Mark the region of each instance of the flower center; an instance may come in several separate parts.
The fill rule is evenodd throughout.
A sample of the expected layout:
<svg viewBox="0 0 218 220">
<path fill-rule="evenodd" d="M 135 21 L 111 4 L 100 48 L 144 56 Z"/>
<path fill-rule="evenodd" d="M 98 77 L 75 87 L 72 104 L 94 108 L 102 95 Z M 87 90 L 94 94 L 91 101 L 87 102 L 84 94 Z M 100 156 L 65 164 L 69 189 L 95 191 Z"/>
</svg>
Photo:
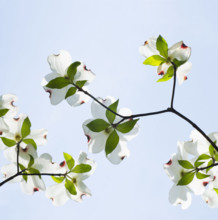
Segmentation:
<svg viewBox="0 0 218 220">
<path fill-rule="evenodd" d="M 111 133 L 113 129 L 112 126 L 109 126 L 109 127 L 105 129 L 105 133 L 108 134 L 110 134 Z"/>
<path fill-rule="evenodd" d="M 21 140 L 21 136 L 18 134 L 16 134 L 15 137 L 16 142 L 19 142 Z"/>
</svg>

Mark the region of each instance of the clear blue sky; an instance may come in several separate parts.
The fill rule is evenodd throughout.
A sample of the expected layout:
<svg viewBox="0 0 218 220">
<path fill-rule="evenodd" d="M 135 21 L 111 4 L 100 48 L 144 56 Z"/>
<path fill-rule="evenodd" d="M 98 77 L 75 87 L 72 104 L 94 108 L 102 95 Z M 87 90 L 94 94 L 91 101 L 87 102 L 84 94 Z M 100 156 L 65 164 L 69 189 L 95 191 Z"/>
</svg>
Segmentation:
<svg viewBox="0 0 218 220">
<path fill-rule="evenodd" d="M 170 45 L 182 40 L 192 48 L 191 60 L 193 67 L 187 81 L 181 86 L 176 87 L 175 107 L 194 121 L 207 133 L 218 131 L 217 94 L 217 84 L 218 80 L 217 67 L 218 34 L 217 29 L 218 13 L 217 15 L 218 2 L 214 0 L 206 2 L 202 0 L 121 0 L 117 1 L 113 0 L 39 0 L 35 1 L 23 0 L 0 0 L 0 22 L 1 68 L 0 93 L 15 93 L 19 98 L 18 105 L 21 113 L 27 113 L 32 123 L 33 129 L 48 128 L 48 146 L 39 147 L 39 154 L 46 152 L 51 153 L 55 161 L 62 161 L 62 151 L 78 156 L 80 150 L 87 151 L 86 139 L 81 126 L 83 121 L 91 117 L 90 102 L 78 108 L 72 108 L 65 101 L 57 106 L 51 106 L 47 95 L 41 87 L 40 83 L 43 77 L 50 72 L 47 62 L 47 56 L 62 49 L 69 50 L 74 60 L 82 60 L 96 74 L 96 78 L 89 87 L 93 95 L 104 97 L 110 94 L 120 99 L 120 107 L 128 107 L 135 113 L 147 112 L 164 109 L 169 105 L 172 81 L 164 84 L 156 83 L 157 77 L 155 68 L 142 65 L 143 59 L 138 52 L 138 47 L 147 39 L 152 36 L 162 35 Z M 131 155 L 118 166 L 110 164 L 103 154 L 88 155 L 97 161 L 98 166 L 94 175 L 85 182 L 94 194 L 91 198 L 85 198 L 81 205 L 69 200 L 65 206 L 57 208 L 40 192 L 32 196 L 23 195 L 18 184 L 7 184 L 0 188 L 0 202 L 1 218 L 9 220 L 26 218 L 37 219 L 51 219 L 55 220 L 69 217 L 73 219 L 108 220 L 179 219 L 205 219 L 208 215 L 212 219 L 217 217 L 217 209 L 210 209 L 199 196 L 194 196 L 191 207 L 184 212 L 178 207 L 172 207 L 168 201 L 168 193 L 172 184 L 162 169 L 163 163 L 167 162 L 172 153 L 176 152 L 176 144 L 178 140 L 188 140 L 192 128 L 178 117 L 168 114 L 141 119 L 139 124 L 141 128 L 139 136 L 128 144 Z M 8 163 L 0 153 L 0 165 Z"/>
</svg>

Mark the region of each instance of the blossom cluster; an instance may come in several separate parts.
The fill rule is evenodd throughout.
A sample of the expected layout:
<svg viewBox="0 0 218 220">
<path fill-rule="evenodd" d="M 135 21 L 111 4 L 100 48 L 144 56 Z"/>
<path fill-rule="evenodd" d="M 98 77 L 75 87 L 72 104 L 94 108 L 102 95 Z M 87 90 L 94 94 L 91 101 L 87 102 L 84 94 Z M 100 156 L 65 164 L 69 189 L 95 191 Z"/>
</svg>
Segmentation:
<svg viewBox="0 0 218 220">
<path fill-rule="evenodd" d="M 212 208 L 218 207 L 218 153 L 210 143 L 196 130 L 193 130 L 190 135 L 191 141 L 182 142 L 178 142 L 178 148 L 177 153 L 173 154 L 168 162 L 164 165 L 164 169 L 169 177 L 174 183 L 169 193 L 169 199 L 170 203 L 174 205 L 181 204 L 182 209 L 186 209 L 190 206 L 192 198 L 192 194 L 201 195 L 202 199 Z M 207 136 L 215 143 L 216 143 L 218 139 L 218 133 L 211 133 Z"/>
<path fill-rule="evenodd" d="M 7 94 L 0 96 L 0 150 L 3 151 L 5 158 L 10 162 L 1 168 L 1 172 L 5 181 L 10 180 L 11 183 L 20 183 L 21 190 L 25 193 L 31 195 L 35 192 L 40 191 L 45 191 L 46 197 L 51 198 L 54 205 L 63 205 L 68 199 L 72 199 L 80 203 L 82 195 L 91 195 L 90 191 L 82 181 L 87 178 L 94 172 L 96 165 L 94 161 L 88 159 L 86 153 L 82 152 L 80 154 L 78 160 L 75 161 L 72 156 L 66 153 L 64 155 L 65 160 L 59 164 L 52 161 L 52 156 L 46 153 L 38 156 L 37 147 L 47 143 L 47 130 L 45 129 L 31 130 L 31 123 L 28 117 L 23 114 L 18 115 L 18 108 L 13 104 L 17 99 L 16 95 Z M 53 180 L 59 184 L 46 187 L 42 177 L 42 176 L 52 176 Z"/>
<path fill-rule="evenodd" d="M 142 63 L 146 65 L 158 66 L 157 71 L 158 75 L 162 76 L 163 77 L 158 80 L 158 82 L 162 82 L 166 81 L 170 79 L 174 76 L 174 72 L 176 68 L 176 75 L 178 79 L 179 84 L 182 84 L 186 79 L 187 81 L 187 75 L 189 72 L 192 66 L 192 64 L 188 61 L 190 57 L 191 53 L 191 48 L 186 45 L 185 45 L 183 41 L 181 41 L 168 48 L 168 45 L 164 38 L 160 35 L 158 38 L 154 37 L 151 38 L 145 41 L 144 45 L 140 46 L 139 49 L 140 54 L 146 58 L 146 60 Z"/>
</svg>

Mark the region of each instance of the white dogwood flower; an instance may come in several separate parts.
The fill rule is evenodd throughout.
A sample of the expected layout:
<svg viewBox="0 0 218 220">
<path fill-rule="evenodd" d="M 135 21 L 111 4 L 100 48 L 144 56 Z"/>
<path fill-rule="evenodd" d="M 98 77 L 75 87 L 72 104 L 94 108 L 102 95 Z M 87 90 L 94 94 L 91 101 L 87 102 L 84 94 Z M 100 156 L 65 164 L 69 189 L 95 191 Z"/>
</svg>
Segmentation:
<svg viewBox="0 0 218 220">
<path fill-rule="evenodd" d="M 45 76 L 41 84 L 47 93 L 48 91 L 51 104 L 55 105 L 59 104 L 62 100 L 66 99 L 68 103 L 72 106 L 77 106 L 82 104 L 88 101 L 89 97 L 82 92 L 77 89 L 73 84 L 75 84 L 81 88 L 82 86 L 85 91 L 87 91 L 86 85 L 88 85 L 95 77 L 94 73 L 86 68 L 86 65 L 82 62 L 78 62 L 72 63 L 72 59 L 69 53 L 62 49 L 58 55 L 53 54 L 48 57 L 48 62 L 52 71 L 53 72 Z"/>
<path fill-rule="evenodd" d="M 81 152 L 77 161 L 73 161 L 75 160 L 68 154 L 64 153 L 65 159 L 60 165 L 60 172 L 67 174 L 63 177 L 56 177 L 52 178 L 59 184 L 57 184 L 47 187 L 46 193 L 46 197 L 52 200 L 53 205 L 58 206 L 64 205 L 67 201 L 67 200 L 71 199 L 75 201 L 80 202 L 82 201 L 82 195 L 91 196 L 91 193 L 88 187 L 82 182 L 86 179 L 91 175 L 92 175 L 96 168 L 96 163 L 92 160 L 87 158 L 87 154 L 83 152 Z"/>
<path fill-rule="evenodd" d="M 125 120 L 125 122 L 118 125 L 116 124 L 122 119 L 103 107 L 95 101 L 93 101 L 91 107 L 91 111 L 94 119 L 86 120 L 83 124 L 83 128 L 84 132 L 87 137 L 89 150 L 92 153 L 97 153 L 105 150 L 106 155 L 110 162 L 115 164 L 119 164 L 124 158 L 129 156 L 129 150 L 126 142 L 132 139 L 138 134 L 139 130 L 139 126 L 136 124 L 137 120 Z M 119 114 L 125 116 L 131 116 L 132 112 L 127 108 L 123 108 L 117 111 L 118 101 L 113 97 L 108 96 L 104 99 L 98 97 L 98 101 L 102 103 Z"/>
</svg>

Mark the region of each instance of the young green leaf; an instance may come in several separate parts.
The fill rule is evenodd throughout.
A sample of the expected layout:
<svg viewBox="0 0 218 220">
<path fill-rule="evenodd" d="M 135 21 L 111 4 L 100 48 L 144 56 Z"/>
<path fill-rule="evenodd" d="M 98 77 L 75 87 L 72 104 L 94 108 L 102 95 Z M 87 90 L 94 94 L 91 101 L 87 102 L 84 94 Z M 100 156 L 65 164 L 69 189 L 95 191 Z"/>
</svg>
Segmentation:
<svg viewBox="0 0 218 220">
<path fill-rule="evenodd" d="M 20 170 L 25 170 L 26 169 L 23 165 L 19 163 L 19 166 Z"/>
<path fill-rule="evenodd" d="M 173 66 L 170 66 L 167 71 L 167 73 L 163 75 L 163 77 L 156 81 L 159 82 L 164 82 L 169 80 L 173 77 L 174 73 L 174 69 Z"/>
<path fill-rule="evenodd" d="M 168 58 L 168 45 L 164 38 L 160 35 L 159 35 L 158 39 L 157 37 L 156 46 L 157 50 L 161 53 L 159 54 L 166 58 Z"/>
<path fill-rule="evenodd" d="M 178 160 L 178 162 L 183 168 L 188 169 L 194 169 L 194 167 L 189 161 L 185 160 Z"/>
<path fill-rule="evenodd" d="M 63 154 L 66 162 L 69 169 L 70 171 L 74 166 L 75 162 L 72 156 L 64 152 Z"/>
<path fill-rule="evenodd" d="M 10 109 L 0 109 L 0 117 L 4 116 L 9 110 Z"/>
<path fill-rule="evenodd" d="M 100 132 L 104 130 L 110 126 L 111 125 L 102 119 L 96 119 L 92 121 L 86 125 L 91 131 L 96 132 Z"/>
<path fill-rule="evenodd" d="M 205 163 L 203 160 L 203 162 L 195 161 L 194 166 L 197 167 L 198 167 Z"/>
<path fill-rule="evenodd" d="M 71 81 L 72 82 L 73 82 L 75 75 L 77 71 L 77 68 L 81 63 L 77 61 L 77 62 L 72 63 L 68 68 L 67 73 L 68 76 Z"/>
<path fill-rule="evenodd" d="M 158 55 L 154 55 L 149 57 L 142 63 L 146 65 L 158 66 L 163 63 L 167 61 L 166 59 Z"/>
<path fill-rule="evenodd" d="M 173 58 L 173 63 L 175 64 L 177 68 L 185 63 L 187 61 L 180 61 L 175 58 L 174 60 Z"/>
<path fill-rule="evenodd" d="M 77 173 L 82 173 L 89 172 L 90 171 L 92 167 L 90 165 L 86 164 L 80 164 L 76 166 L 72 169 L 72 172 Z"/>
<path fill-rule="evenodd" d="M 109 136 L 107 139 L 105 149 L 106 156 L 112 152 L 113 152 L 113 151 L 117 146 L 119 142 L 119 137 L 115 129 Z"/>
<path fill-rule="evenodd" d="M 69 88 L 69 89 L 66 94 L 65 96 L 65 100 L 66 99 L 71 96 L 75 94 L 77 90 L 77 88 L 76 87 L 73 87 Z"/>
<path fill-rule="evenodd" d="M 120 124 L 115 128 L 122 133 L 127 133 L 131 131 L 132 130 L 139 119 L 135 119 L 137 120 L 130 120 L 124 123 Z"/>
<path fill-rule="evenodd" d="M 80 81 L 77 81 L 76 84 L 79 88 L 82 88 L 85 84 L 87 81 L 88 80 L 84 80 Z"/>
<path fill-rule="evenodd" d="M 106 116 L 108 120 L 111 124 L 114 122 L 116 115 L 110 111 L 108 110 L 106 110 Z M 117 101 L 111 104 L 108 108 L 115 112 L 117 112 L 117 107 L 119 102 L 119 98 Z"/>
<path fill-rule="evenodd" d="M 2 142 L 8 147 L 12 147 L 12 146 L 16 145 L 16 141 L 3 137 L 1 137 Z"/>
<path fill-rule="evenodd" d="M 203 160 L 207 160 L 211 158 L 212 157 L 206 154 L 201 154 L 197 159 L 196 161 Z"/>
<path fill-rule="evenodd" d="M 193 179 L 195 174 L 194 172 L 188 172 L 190 173 L 185 173 L 179 181 L 177 185 L 187 185 L 192 182 Z"/>
<path fill-rule="evenodd" d="M 61 89 L 65 87 L 70 84 L 69 80 L 68 80 L 63 77 L 58 77 L 54 79 L 49 82 L 46 86 L 46 87 L 54 89 Z"/>
<path fill-rule="evenodd" d="M 216 150 L 217 149 L 213 149 L 215 148 L 210 144 L 209 148 L 209 152 L 212 157 L 217 153 L 218 153 Z M 216 144 L 216 141 L 214 141 L 214 144 Z"/>
<path fill-rule="evenodd" d="M 69 192 L 70 193 L 73 195 L 77 195 L 77 192 L 73 182 L 69 181 L 71 180 L 66 179 L 65 183 L 65 187 Z"/>
<path fill-rule="evenodd" d="M 51 176 L 53 180 L 57 183 L 59 183 L 63 182 L 64 178 L 65 177 L 61 177 Z"/>
<path fill-rule="evenodd" d="M 34 159 L 32 155 L 29 154 L 30 160 L 28 164 L 28 168 L 32 168 L 31 167 L 34 163 Z"/>
<path fill-rule="evenodd" d="M 217 162 L 218 160 L 218 154 L 216 154 L 215 156 L 214 154 L 214 158 Z"/>
<path fill-rule="evenodd" d="M 24 138 L 30 134 L 30 131 L 31 123 L 28 117 L 27 116 L 23 122 L 21 130 L 21 134 L 22 138 Z"/>
<path fill-rule="evenodd" d="M 38 175 L 41 180 L 41 178 L 40 171 L 36 169 L 31 167 L 32 168 L 28 168 L 29 173 L 39 174 Z"/>
<path fill-rule="evenodd" d="M 31 144 L 36 150 L 37 148 L 37 146 L 34 140 L 32 139 L 25 139 L 22 141 L 26 144 Z"/>
<path fill-rule="evenodd" d="M 203 173 L 198 172 L 197 171 L 196 176 L 198 179 L 203 179 L 209 177 L 210 175 L 203 174 Z"/>
<path fill-rule="evenodd" d="M 213 160 L 212 159 L 208 162 L 207 166 L 211 166 L 213 164 Z M 213 168 L 211 167 L 210 167 L 206 169 L 206 173 L 211 169 Z"/>
</svg>

